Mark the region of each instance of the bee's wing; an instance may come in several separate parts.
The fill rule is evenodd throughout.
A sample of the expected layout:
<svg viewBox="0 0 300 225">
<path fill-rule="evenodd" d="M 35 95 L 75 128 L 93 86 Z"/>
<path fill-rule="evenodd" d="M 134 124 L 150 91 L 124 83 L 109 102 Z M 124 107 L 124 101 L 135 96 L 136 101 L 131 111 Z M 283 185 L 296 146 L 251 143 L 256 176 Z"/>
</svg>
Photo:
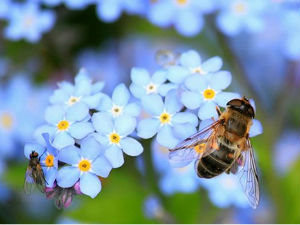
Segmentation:
<svg viewBox="0 0 300 225">
<path fill-rule="evenodd" d="M 35 179 L 36 186 L 39 190 L 40 191 L 43 193 L 45 192 L 45 187 L 47 182 L 46 181 L 45 177 L 41 164 L 39 164 L 37 165 L 37 169 L 36 174 L 37 172 Z"/>
<path fill-rule="evenodd" d="M 193 160 L 201 158 L 201 157 L 211 153 L 214 149 L 207 146 L 203 147 L 203 151 L 195 150 L 198 148 L 204 143 L 205 144 L 214 137 L 215 132 L 214 132 L 218 127 L 220 125 L 220 121 L 218 120 L 209 126 L 203 129 L 191 136 L 187 138 L 176 146 L 175 148 L 169 150 L 169 160 L 172 165 L 176 167 L 182 167 L 187 165 L 193 161 Z"/>
<path fill-rule="evenodd" d="M 259 186 L 258 177 L 255 159 L 253 149 L 249 139 L 247 141 L 248 149 L 242 152 L 242 156 L 237 159 L 238 160 L 239 158 L 243 160 L 243 165 L 238 175 L 240 176 L 240 182 L 246 195 L 251 206 L 251 207 L 255 209 L 258 205 L 259 201 Z"/>
<path fill-rule="evenodd" d="M 25 194 L 29 195 L 30 194 L 31 194 L 34 188 L 34 180 L 32 176 L 32 167 L 31 169 L 28 165 L 25 176 L 24 189 Z"/>
</svg>

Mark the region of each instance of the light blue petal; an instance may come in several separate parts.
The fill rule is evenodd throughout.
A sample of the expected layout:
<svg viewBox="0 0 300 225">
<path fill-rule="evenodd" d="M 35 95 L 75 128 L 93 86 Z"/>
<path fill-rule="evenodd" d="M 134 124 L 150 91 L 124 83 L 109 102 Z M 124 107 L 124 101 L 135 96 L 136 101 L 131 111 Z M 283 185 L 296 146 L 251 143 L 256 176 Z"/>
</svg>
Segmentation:
<svg viewBox="0 0 300 225">
<path fill-rule="evenodd" d="M 105 151 L 105 156 L 109 161 L 111 164 L 113 168 L 117 168 L 122 166 L 124 163 L 124 159 L 122 150 L 118 147 L 116 146 L 112 146 Z"/>
<path fill-rule="evenodd" d="M 157 71 L 153 74 L 152 79 L 153 83 L 157 84 L 161 84 L 165 82 L 167 79 L 167 72 L 164 70 L 159 70 Z"/>
<path fill-rule="evenodd" d="M 146 85 L 150 82 L 150 78 L 149 74 L 147 70 L 142 68 L 135 67 L 131 69 L 131 78 L 132 82 L 142 87 Z"/>
<path fill-rule="evenodd" d="M 142 96 L 146 95 L 146 90 L 145 88 L 134 83 L 132 83 L 129 88 L 131 92 L 134 97 L 139 98 L 144 97 Z"/>
<path fill-rule="evenodd" d="M 145 96 L 142 99 L 142 105 L 145 110 L 152 115 L 157 116 L 158 116 L 162 113 L 164 108 L 164 104 L 162 99 L 159 95 L 153 94 Z"/>
<path fill-rule="evenodd" d="M 123 112 L 128 115 L 135 117 L 136 117 L 140 114 L 141 110 L 141 107 L 136 103 L 130 103 L 126 105 L 123 110 L 124 110 Z"/>
<path fill-rule="evenodd" d="M 190 76 L 185 80 L 185 86 L 189 89 L 193 91 L 197 91 L 201 92 L 202 90 L 206 89 L 208 85 L 206 77 L 202 76 L 204 75 L 195 74 Z"/>
<path fill-rule="evenodd" d="M 80 190 L 82 193 L 87 195 L 91 197 L 91 198 L 95 198 L 101 190 L 101 183 L 98 177 L 92 173 L 86 172 L 82 174 L 82 175 L 80 178 Z"/>
<path fill-rule="evenodd" d="M 74 165 L 80 162 L 80 158 L 81 160 L 80 149 L 75 146 L 69 146 L 60 150 L 59 153 L 58 157 L 59 161 L 66 163 L 70 165 Z"/>
<path fill-rule="evenodd" d="M 216 104 L 212 101 L 206 101 L 208 102 L 204 102 L 202 106 L 200 108 L 198 112 L 198 116 L 201 120 L 210 119 L 212 117 L 217 117 Z"/>
<path fill-rule="evenodd" d="M 100 19 L 106 22 L 112 22 L 116 20 L 120 17 L 122 11 L 121 10 L 121 4 L 117 4 L 119 3 L 115 1 L 100 1 L 102 2 L 98 3 L 97 9 L 97 13 Z"/>
<path fill-rule="evenodd" d="M 217 20 L 216 21 L 219 28 L 222 32 L 229 36 L 234 36 L 238 34 L 241 30 L 242 26 L 242 24 L 241 20 L 237 19 L 236 17 L 232 16 L 228 13 L 221 13 L 217 16 Z"/>
<path fill-rule="evenodd" d="M 152 119 L 145 119 L 140 121 L 137 127 L 137 135 L 142 138 L 147 139 L 153 137 L 157 132 L 159 128 L 160 124 L 159 120 L 158 119 L 154 119 L 150 118 Z"/>
<path fill-rule="evenodd" d="M 197 116 L 192 113 L 188 112 L 179 112 L 181 113 L 177 113 L 172 119 L 172 123 L 174 124 L 191 123 L 194 127 L 198 125 L 198 120 Z"/>
<path fill-rule="evenodd" d="M 201 104 L 202 103 L 202 99 L 199 93 L 192 92 L 188 91 L 184 92 L 183 92 L 181 97 L 181 101 L 184 105 L 185 106 L 189 109 L 194 109 L 198 108 Z"/>
<path fill-rule="evenodd" d="M 56 178 L 58 172 L 56 168 L 52 167 L 48 170 L 46 168 L 46 172 L 43 174 L 45 174 L 46 184 L 47 187 L 53 187 L 54 182 Z"/>
<path fill-rule="evenodd" d="M 169 148 L 173 148 L 177 145 L 179 141 L 174 135 L 170 126 L 163 126 L 161 130 L 158 132 L 157 137 L 156 139 L 158 143 L 164 146 Z"/>
<path fill-rule="evenodd" d="M 249 136 L 252 137 L 259 135 L 263 133 L 263 127 L 260 121 L 256 119 L 253 119 L 253 123 L 251 127 L 249 132 Z"/>
<path fill-rule="evenodd" d="M 32 152 L 33 151 L 37 152 L 39 156 L 41 156 L 45 150 L 45 147 L 42 146 L 38 144 L 32 143 L 28 144 L 27 143 L 24 147 L 24 154 L 26 158 L 30 159 L 30 155 Z"/>
<path fill-rule="evenodd" d="M 55 90 L 53 95 L 50 98 L 50 102 L 53 104 L 62 104 L 66 102 L 69 98 L 70 97 L 69 94 L 62 89 L 57 89 L 59 90 Z"/>
<path fill-rule="evenodd" d="M 209 73 L 218 71 L 222 67 L 223 63 L 221 58 L 217 56 L 210 58 L 207 60 L 202 64 L 202 68 L 204 71 Z"/>
<path fill-rule="evenodd" d="M 169 68 L 168 73 L 168 79 L 172 82 L 176 84 L 178 84 L 184 82 L 184 80 L 190 73 L 188 69 L 180 66 L 173 66 Z"/>
<path fill-rule="evenodd" d="M 92 166 L 92 171 L 97 175 L 105 178 L 106 176 L 107 178 L 112 168 L 112 166 L 108 160 L 103 156 L 99 156 L 93 161 Z"/>
<path fill-rule="evenodd" d="M 73 124 L 72 124 L 69 129 L 69 131 L 72 137 L 74 137 L 76 139 L 81 139 L 85 137 L 89 134 L 93 132 L 95 130 L 90 122 L 78 122 Z"/>
<path fill-rule="evenodd" d="M 121 145 L 123 151 L 128 155 L 132 156 L 136 156 L 140 155 L 143 151 L 143 147 L 142 146 L 139 142 L 132 138 L 128 137 L 125 138 L 124 138 L 120 141 L 120 145 Z"/>
<path fill-rule="evenodd" d="M 226 107 L 226 105 L 230 100 L 238 98 L 242 98 L 241 97 L 239 94 L 231 92 L 220 92 L 219 94 L 218 92 L 215 98 L 215 100 L 218 105 L 222 107 Z"/>
<path fill-rule="evenodd" d="M 227 71 L 220 71 L 216 73 L 211 75 L 210 78 L 210 87 L 215 90 L 218 91 L 225 89 L 230 85 L 232 78 L 231 73 Z"/>
<path fill-rule="evenodd" d="M 68 108 L 67 112 L 66 113 L 66 118 L 67 120 L 72 122 L 75 121 L 80 121 L 87 117 L 89 113 L 89 109 L 87 105 L 81 102 L 77 102 L 79 103 L 74 104 Z"/>
<path fill-rule="evenodd" d="M 174 89 L 177 89 L 178 87 L 178 85 L 176 84 L 170 83 L 166 83 L 168 84 L 163 84 L 159 86 L 158 91 L 158 93 L 162 96 L 166 96 L 168 92 Z"/>
<path fill-rule="evenodd" d="M 199 131 L 204 129 L 210 126 L 214 121 L 213 119 L 205 119 L 207 120 L 202 120 L 199 127 Z"/>
<path fill-rule="evenodd" d="M 42 135 L 44 133 L 48 133 L 50 136 L 50 138 L 54 138 L 53 137 L 57 129 L 53 126 L 43 125 L 39 127 L 34 131 L 34 138 L 38 143 L 42 145 L 46 145 L 45 141 Z"/>
<path fill-rule="evenodd" d="M 193 68 L 193 67 L 197 67 L 201 65 L 201 58 L 199 54 L 194 50 L 190 50 L 185 52 L 181 55 L 180 60 L 181 65 Z"/>
<path fill-rule="evenodd" d="M 52 145 L 50 140 L 50 136 L 49 133 L 43 133 L 42 135 L 46 144 L 47 151 L 51 154 L 55 156 L 57 156 L 57 149 L 55 149 Z"/>
<path fill-rule="evenodd" d="M 83 102 L 87 104 L 90 109 L 94 109 L 98 107 L 96 106 L 98 106 L 103 95 L 100 93 L 99 93 L 89 96 L 83 98 L 82 101 Z"/>
<path fill-rule="evenodd" d="M 81 155 L 86 159 L 93 160 L 99 156 L 102 152 L 102 146 L 92 137 L 87 137 L 80 143 L 81 145 Z"/>
<path fill-rule="evenodd" d="M 53 146 L 58 149 L 61 149 L 67 146 L 72 145 L 75 143 L 74 139 L 66 132 L 58 132 L 55 137 L 53 141 Z"/>
<path fill-rule="evenodd" d="M 106 82 L 104 82 L 100 81 L 102 82 L 97 82 L 92 85 L 92 92 L 93 94 L 98 92 L 102 91 L 103 87 L 104 89 L 105 83 Z"/>
<path fill-rule="evenodd" d="M 173 129 L 174 135 L 174 136 L 180 140 L 183 140 L 189 137 L 197 132 L 197 129 L 190 123 L 186 123 L 182 124 L 178 124 L 174 125 Z"/>
<path fill-rule="evenodd" d="M 191 10 L 181 10 L 180 13 L 175 16 L 175 23 L 174 25 L 176 30 L 180 33 L 186 36 L 194 36 L 199 33 L 202 29 L 204 24 L 204 20 L 202 16 L 195 12 Z"/>
<path fill-rule="evenodd" d="M 98 142 L 102 145 L 104 146 L 108 146 L 110 144 L 109 141 L 108 137 L 106 135 L 102 135 L 98 133 L 94 133 L 90 135 L 93 136 L 97 142 Z"/>
<path fill-rule="evenodd" d="M 122 136 L 126 136 L 132 133 L 134 130 L 136 126 L 136 119 L 130 116 L 126 115 L 121 115 L 115 119 L 115 128 L 116 132 Z"/>
<path fill-rule="evenodd" d="M 112 99 L 113 103 L 119 106 L 124 106 L 128 103 L 130 96 L 130 94 L 128 90 L 125 85 L 125 84 L 121 83 L 123 84 L 119 84 L 114 90 L 112 95 Z"/>
<path fill-rule="evenodd" d="M 101 134 L 108 134 L 112 132 L 114 126 L 113 123 L 112 118 L 105 113 L 94 113 L 92 117 L 92 122 L 95 129 L 95 130 Z"/>
<path fill-rule="evenodd" d="M 74 167 L 69 166 L 65 166 L 59 170 L 57 176 L 56 180 L 58 185 L 63 188 L 67 188 L 71 187 L 78 181 L 80 174 L 80 173 L 79 169 Z"/>
<path fill-rule="evenodd" d="M 64 110 L 61 106 L 56 105 L 47 107 L 45 113 L 45 119 L 49 124 L 53 124 L 55 125 L 64 118 Z"/>
<path fill-rule="evenodd" d="M 104 94 L 103 93 L 98 107 L 99 110 L 107 111 L 111 110 L 113 104 L 111 99 L 108 95 Z"/>
<path fill-rule="evenodd" d="M 165 108 L 168 113 L 173 114 L 179 111 L 183 107 L 179 100 L 177 99 L 179 98 L 177 94 L 176 90 L 171 90 L 167 95 L 165 99 Z"/>
</svg>

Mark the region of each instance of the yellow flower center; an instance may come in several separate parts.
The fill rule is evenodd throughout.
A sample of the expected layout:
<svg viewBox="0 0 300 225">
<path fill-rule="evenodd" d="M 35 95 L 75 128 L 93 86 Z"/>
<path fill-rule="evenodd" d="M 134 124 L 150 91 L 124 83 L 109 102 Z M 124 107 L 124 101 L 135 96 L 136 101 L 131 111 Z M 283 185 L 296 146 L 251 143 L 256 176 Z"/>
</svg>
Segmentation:
<svg viewBox="0 0 300 225">
<path fill-rule="evenodd" d="M 201 143 L 201 144 L 195 146 L 194 149 L 198 154 L 202 154 L 205 149 L 206 144 L 205 143 Z"/>
<path fill-rule="evenodd" d="M 68 101 L 67 103 L 68 105 L 72 105 L 80 100 L 80 97 L 71 96 Z"/>
<path fill-rule="evenodd" d="M 59 122 L 57 126 L 58 130 L 63 131 L 68 129 L 69 127 L 69 122 L 65 120 L 63 120 Z"/>
<path fill-rule="evenodd" d="M 13 127 L 13 123 L 14 123 L 12 115 L 8 113 L 3 113 L 0 118 L 0 123 L 4 129 L 9 130 Z"/>
<path fill-rule="evenodd" d="M 198 67 L 191 69 L 192 73 L 198 73 L 198 74 L 202 75 L 206 74 L 206 70 L 205 72 L 201 67 Z"/>
<path fill-rule="evenodd" d="M 91 165 L 90 161 L 89 161 L 85 159 L 84 159 L 79 162 L 78 167 L 82 172 L 86 172 L 90 170 L 91 169 Z"/>
<path fill-rule="evenodd" d="M 33 22 L 34 22 L 34 18 L 31 16 L 27 16 L 24 21 L 25 27 L 30 28 L 28 27 L 32 26 Z"/>
<path fill-rule="evenodd" d="M 122 111 L 123 107 L 115 105 L 111 108 L 111 112 L 114 117 L 116 117 L 122 114 Z"/>
<path fill-rule="evenodd" d="M 115 144 L 119 144 L 119 143 L 121 139 L 120 135 L 116 133 L 112 133 L 109 135 L 109 139 L 111 143 Z"/>
<path fill-rule="evenodd" d="M 54 163 L 54 156 L 50 154 L 48 155 L 47 156 L 45 160 L 45 165 L 48 167 L 53 167 Z"/>
<path fill-rule="evenodd" d="M 165 112 L 163 112 L 160 116 L 159 118 L 161 123 L 163 124 L 170 123 L 171 119 L 171 115 L 169 113 Z"/>
<path fill-rule="evenodd" d="M 209 88 L 207 89 L 203 92 L 203 94 L 204 98 L 208 100 L 210 100 L 214 98 L 216 94 L 215 90 Z"/>
<path fill-rule="evenodd" d="M 147 85 L 146 90 L 147 94 L 156 93 L 157 91 L 157 86 L 155 84 L 151 83 Z"/>
<path fill-rule="evenodd" d="M 189 0 L 176 0 L 177 4 L 181 5 L 185 5 L 188 1 Z"/>
<path fill-rule="evenodd" d="M 233 7 L 233 11 L 237 13 L 238 14 L 244 14 L 246 12 L 247 8 L 246 4 L 242 2 L 238 2 L 234 4 Z"/>
</svg>

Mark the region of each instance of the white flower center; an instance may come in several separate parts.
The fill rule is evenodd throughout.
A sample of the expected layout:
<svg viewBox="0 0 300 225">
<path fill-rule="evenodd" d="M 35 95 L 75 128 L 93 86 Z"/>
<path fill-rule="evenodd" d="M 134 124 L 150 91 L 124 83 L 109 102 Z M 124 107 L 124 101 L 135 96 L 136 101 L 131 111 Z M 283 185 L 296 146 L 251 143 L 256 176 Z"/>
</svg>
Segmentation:
<svg viewBox="0 0 300 225">
<path fill-rule="evenodd" d="M 148 84 L 145 89 L 146 89 L 146 92 L 147 94 L 156 93 L 158 88 L 158 85 L 155 84 L 151 82 L 151 83 Z"/>
<path fill-rule="evenodd" d="M 71 96 L 66 103 L 66 104 L 70 106 L 77 102 L 79 102 L 81 98 L 81 95 L 80 97 L 72 96 Z"/>
<path fill-rule="evenodd" d="M 235 2 L 232 6 L 232 10 L 235 14 L 239 15 L 243 15 L 247 13 L 248 9 L 248 7 L 246 3 L 241 1 L 237 1 L 239 2 Z"/>
<path fill-rule="evenodd" d="M 198 67 L 192 68 L 189 70 L 193 73 L 197 73 L 201 75 L 204 75 L 208 73 L 199 66 Z"/>
<path fill-rule="evenodd" d="M 123 107 L 122 106 L 114 105 L 113 105 L 111 109 L 111 114 L 112 112 L 113 117 L 117 117 L 121 115 L 123 111 Z"/>
<path fill-rule="evenodd" d="M 4 128 L 4 130 L 11 130 L 13 127 L 14 123 L 14 119 L 12 115 L 8 112 L 5 112 L 1 114 L 0 117 L 0 126 Z"/>
</svg>

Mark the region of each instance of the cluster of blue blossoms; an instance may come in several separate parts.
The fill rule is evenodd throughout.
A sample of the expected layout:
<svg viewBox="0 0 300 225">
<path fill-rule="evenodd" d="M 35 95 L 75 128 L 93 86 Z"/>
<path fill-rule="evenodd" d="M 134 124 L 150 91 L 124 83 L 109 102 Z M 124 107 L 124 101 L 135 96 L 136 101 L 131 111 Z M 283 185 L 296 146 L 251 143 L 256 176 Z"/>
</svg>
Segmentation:
<svg viewBox="0 0 300 225">
<path fill-rule="evenodd" d="M 229 100 L 242 97 L 236 93 L 223 91 L 231 84 L 231 72 L 221 70 L 223 60 L 219 57 L 213 57 L 204 62 L 196 51 L 190 50 L 181 54 L 179 58 L 151 74 L 144 68 L 131 68 L 131 83 L 129 89 L 122 83 L 116 86 L 111 97 L 102 92 L 104 82 L 93 82 L 86 70 L 82 68 L 75 78 L 74 84 L 64 81 L 58 84 L 59 87 L 50 98 L 51 105 L 45 111 L 45 124 L 37 128 L 34 133 L 35 142 L 25 145 L 24 155 L 29 159 L 31 151 L 35 151 L 40 155 L 46 182 L 46 192 L 58 186 L 63 189 L 74 188 L 77 194 L 84 194 L 94 198 L 101 190 L 101 179 L 107 177 L 112 169 L 121 167 L 124 163 L 124 154 L 131 156 L 139 156 L 143 151 L 143 147 L 137 139 L 148 139 L 156 136 L 155 142 L 165 148 L 172 148 L 181 141 L 194 133 L 204 125 L 199 124 L 199 120 L 206 123 L 210 122 L 212 117 L 217 118 L 215 106 L 224 107 Z M 255 119 L 251 133 L 256 135 L 262 132 L 262 125 Z M 195 190 L 193 184 L 189 189 Z M 67 202 L 65 207 L 71 203 Z"/>
</svg>

